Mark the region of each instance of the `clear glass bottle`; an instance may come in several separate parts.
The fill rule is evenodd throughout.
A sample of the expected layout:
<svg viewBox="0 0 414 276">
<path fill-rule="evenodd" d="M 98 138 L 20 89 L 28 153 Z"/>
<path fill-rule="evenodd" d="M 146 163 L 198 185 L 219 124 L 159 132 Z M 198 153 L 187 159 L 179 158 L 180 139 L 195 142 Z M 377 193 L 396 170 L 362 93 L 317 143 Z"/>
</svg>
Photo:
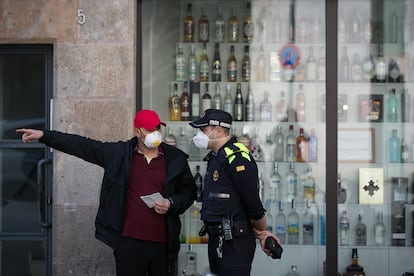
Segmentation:
<svg viewBox="0 0 414 276">
<path fill-rule="evenodd" d="M 203 43 L 202 53 L 200 57 L 199 70 L 199 80 L 202 81 L 209 81 L 209 66 L 210 68 L 209 62 L 209 58 L 207 52 L 207 47 L 206 43 Z"/>
<path fill-rule="evenodd" d="M 362 39 L 362 31 L 361 24 L 357 9 L 353 9 L 349 33 L 350 42 L 353 43 L 361 43 Z"/>
<path fill-rule="evenodd" d="M 233 98 L 231 94 L 231 86 L 229 85 L 227 85 L 225 96 L 223 102 L 223 110 L 227 112 L 232 115 L 233 115 Z"/>
<path fill-rule="evenodd" d="M 175 83 L 173 85 L 173 92 L 170 98 L 169 99 L 169 117 L 170 121 L 180 121 L 181 117 L 180 97 L 178 94 L 178 85 L 179 84 Z"/>
<path fill-rule="evenodd" d="M 219 43 L 216 42 L 215 45 L 215 51 L 213 60 L 212 65 L 212 81 L 221 81 L 222 67 L 220 55 L 220 52 Z"/>
<path fill-rule="evenodd" d="M 374 226 L 374 239 L 375 245 L 380 246 L 386 245 L 385 244 L 385 226 L 383 222 L 383 214 L 381 210 L 378 214 L 378 219 L 375 225 Z"/>
<path fill-rule="evenodd" d="M 392 129 L 392 134 L 389 140 L 389 162 L 392 163 L 398 163 L 400 162 L 401 152 L 400 153 L 401 148 L 401 144 L 400 139 L 397 135 L 397 129 Z"/>
<path fill-rule="evenodd" d="M 175 135 L 170 127 L 167 127 L 166 132 L 166 134 L 164 138 L 164 143 L 175 147 L 177 144 L 176 136 Z"/>
<path fill-rule="evenodd" d="M 290 170 L 287 175 L 286 177 L 287 201 L 290 202 L 297 199 L 297 174 L 295 171 L 294 164 L 296 163 L 292 162 L 290 164 Z"/>
<path fill-rule="evenodd" d="M 200 215 L 200 211 L 197 205 L 198 204 L 195 200 L 192 206 L 189 210 L 190 214 L 189 236 L 189 243 L 192 244 L 198 244 L 200 243 L 200 239 L 199 232 L 201 224 Z"/>
<path fill-rule="evenodd" d="M 255 106 L 253 94 L 251 90 L 251 86 L 249 84 L 248 87 L 248 92 L 246 98 L 246 102 L 244 107 L 245 109 L 244 113 L 245 115 L 245 121 L 255 121 Z"/>
<path fill-rule="evenodd" d="M 378 55 L 375 60 L 374 62 L 375 66 L 375 78 L 376 82 L 380 82 L 381 83 L 386 81 L 387 75 L 387 63 L 385 58 L 383 55 L 383 50 L 382 45 L 379 44 L 378 47 Z"/>
<path fill-rule="evenodd" d="M 304 129 L 302 128 L 300 128 L 299 136 L 297 136 L 296 141 L 296 162 L 306 162 L 307 158 L 307 140 L 304 134 Z"/>
<path fill-rule="evenodd" d="M 214 28 L 215 42 L 221 43 L 225 41 L 225 22 L 223 16 L 222 17 L 221 7 L 218 6 L 217 9 L 217 16 L 214 23 Z"/>
<path fill-rule="evenodd" d="M 310 162 L 317 162 L 318 160 L 318 139 L 316 135 L 316 131 L 315 128 L 311 128 L 311 133 L 309 137 L 308 136 L 307 147 L 307 161 Z"/>
<path fill-rule="evenodd" d="M 394 57 L 389 61 L 388 70 L 388 82 L 393 83 L 397 83 L 401 82 L 401 73 L 399 64 L 397 63 L 397 59 L 398 58 Z"/>
<path fill-rule="evenodd" d="M 187 70 L 186 58 L 183 51 L 183 47 L 181 43 L 178 43 L 177 45 L 177 49 L 175 57 L 175 65 L 176 77 L 176 81 L 185 81 L 186 79 L 186 68 Z"/>
<path fill-rule="evenodd" d="M 251 77 L 251 64 L 249 52 L 249 45 L 245 45 L 244 48 L 244 55 L 242 61 L 242 71 L 241 69 L 242 74 L 241 76 L 242 82 L 249 82 Z"/>
<path fill-rule="evenodd" d="M 227 81 L 230 82 L 236 82 L 237 80 L 237 61 L 234 52 L 234 45 L 231 45 L 230 48 L 230 54 L 228 58 L 227 65 Z"/>
<path fill-rule="evenodd" d="M 361 245 L 363 246 L 367 244 L 367 230 L 366 225 L 362 220 L 362 216 L 360 213 L 358 216 L 358 222 L 355 228 L 355 244 L 357 245 Z"/>
<path fill-rule="evenodd" d="M 298 88 L 298 92 L 296 95 L 296 103 L 295 118 L 296 122 L 305 122 L 306 112 L 305 99 L 305 95 L 303 89 L 303 84 L 299 84 Z"/>
<path fill-rule="evenodd" d="M 411 112 L 411 96 L 408 91 L 408 88 L 405 88 L 401 95 L 401 122 L 410 122 Z"/>
<path fill-rule="evenodd" d="M 306 207 L 305 211 L 303 215 L 303 224 L 302 222 L 303 230 L 303 244 L 306 245 L 313 245 L 314 243 L 314 217 L 312 213 L 310 204 L 309 200 L 306 200 Z"/>
<path fill-rule="evenodd" d="M 200 83 L 197 79 L 196 81 L 190 81 L 190 90 L 191 110 L 191 120 L 197 120 L 200 116 Z"/>
<path fill-rule="evenodd" d="M 265 182 L 264 182 L 262 173 L 260 173 L 259 175 L 259 179 L 258 181 L 259 183 L 258 187 L 260 200 L 263 202 L 265 202 L 265 197 L 264 193 L 265 189 Z"/>
<path fill-rule="evenodd" d="M 231 43 L 237 43 L 239 42 L 240 22 L 237 16 L 236 8 L 233 7 L 232 10 L 232 15 L 229 20 L 228 27 L 228 42 Z"/>
<path fill-rule="evenodd" d="M 272 121 L 272 105 L 268 99 L 269 95 L 268 91 L 264 91 L 264 98 L 262 102 L 260 104 L 260 121 Z"/>
<path fill-rule="evenodd" d="M 194 175 L 194 179 L 196 187 L 197 197 L 196 201 L 199 202 L 203 201 L 202 200 L 201 196 L 203 188 L 203 178 L 200 172 L 200 165 L 196 165 L 196 171 Z"/>
<path fill-rule="evenodd" d="M 274 233 L 274 229 L 273 226 L 274 222 L 273 220 L 273 216 L 271 212 L 271 205 L 269 201 L 267 201 L 266 204 L 266 230 L 272 233 Z"/>
<path fill-rule="evenodd" d="M 220 84 L 217 82 L 215 85 L 215 92 L 212 101 L 212 108 L 217 109 L 223 109 L 223 103 L 220 90 Z"/>
<path fill-rule="evenodd" d="M 308 167 L 304 177 L 303 179 L 304 195 L 304 201 L 308 201 L 310 203 L 314 203 L 315 201 L 316 188 L 315 179 L 312 174 L 312 168 L 310 167 Z"/>
<path fill-rule="evenodd" d="M 255 81 L 258 82 L 264 82 L 266 79 L 266 59 L 265 57 L 263 45 L 261 45 L 259 50 L 257 58 L 255 60 L 255 67 L 254 65 L 255 71 L 254 69 L 255 75 Z"/>
<path fill-rule="evenodd" d="M 278 170 L 278 162 L 275 162 L 274 164 L 274 168 L 273 172 L 270 177 L 269 190 L 269 196 L 270 202 L 274 203 L 282 200 L 281 195 L 282 194 L 281 191 L 282 188 L 281 177 Z"/>
<path fill-rule="evenodd" d="M 176 140 L 176 144 L 177 148 L 181 149 L 183 151 L 188 154 L 189 152 L 189 139 L 190 139 L 188 135 L 186 135 L 184 128 L 185 127 L 181 127 L 180 129 L 180 133 L 177 137 Z"/>
<path fill-rule="evenodd" d="M 375 66 L 374 61 L 372 55 L 369 54 L 363 59 L 362 64 L 362 80 L 368 82 L 374 82 L 375 80 Z"/>
<path fill-rule="evenodd" d="M 409 148 L 407 143 L 405 139 L 403 137 L 401 140 L 401 148 L 400 153 L 401 151 L 401 157 L 400 162 L 403 163 L 408 163 L 409 161 Z"/>
<path fill-rule="evenodd" d="M 197 58 L 195 52 L 195 45 L 193 44 L 191 44 L 190 49 L 190 53 L 188 59 L 188 80 L 190 81 L 194 81 L 198 79 L 198 63 Z"/>
<path fill-rule="evenodd" d="M 283 162 L 284 160 L 285 145 L 284 144 L 284 136 L 282 132 L 282 126 L 278 125 L 280 126 L 277 126 L 277 131 L 275 135 L 275 157 L 274 157 L 276 162 Z"/>
<path fill-rule="evenodd" d="M 204 7 L 202 7 L 201 12 L 201 16 L 199 19 L 198 25 L 199 35 L 199 42 L 204 43 L 208 43 L 209 41 L 209 20 L 206 12 Z"/>
<path fill-rule="evenodd" d="M 276 236 L 280 239 L 280 243 L 283 244 L 287 243 L 286 242 L 286 235 L 287 227 L 286 216 L 284 213 L 283 202 L 281 201 L 279 201 L 278 206 L 279 211 L 278 212 L 275 219 L 275 232 Z"/>
<path fill-rule="evenodd" d="M 320 55 L 318 59 L 318 65 L 317 63 L 318 69 L 318 81 L 325 82 L 326 80 L 326 62 L 325 47 L 323 46 L 321 46 Z"/>
<path fill-rule="evenodd" d="M 276 121 L 281 122 L 287 122 L 289 118 L 288 117 L 289 107 L 286 98 L 285 91 L 281 91 L 280 94 L 280 98 L 276 105 Z"/>
<path fill-rule="evenodd" d="M 339 243 L 341 246 L 345 246 L 349 245 L 349 233 L 350 223 L 349 219 L 347 215 L 347 211 L 345 210 L 343 210 L 339 222 Z"/>
<path fill-rule="evenodd" d="M 348 55 L 346 46 L 343 46 L 343 48 L 342 55 L 340 60 L 339 77 L 339 81 L 344 82 L 348 82 L 350 79 L 350 67 Z"/>
<path fill-rule="evenodd" d="M 353 56 L 350 71 L 350 78 L 352 82 L 361 82 L 362 80 L 362 65 L 359 54 L 357 53 L 356 52 Z"/>
<path fill-rule="evenodd" d="M 289 133 L 287 137 L 286 138 L 286 161 L 289 162 L 295 162 L 296 160 L 296 139 L 293 132 L 293 125 L 290 125 L 289 128 Z"/>
<path fill-rule="evenodd" d="M 192 245 L 190 243 L 188 246 L 188 249 L 185 254 L 185 266 L 183 274 L 191 276 L 190 275 L 194 276 L 197 275 L 197 253 L 193 251 Z"/>
<path fill-rule="evenodd" d="M 183 91 L 180 98 L 181 117 L 181 121 L 189 121 L 190 119 L 190 96 L 188 90 L 188 83 L 189 82 L 185 81 L 183 87 Z"/>
<path fill-rule="evenodd" d="M 338 173 L 337 182 L 337 190 L 338 200 L 337 198 L 338 204 L 344 204 L 346 201 L 347 197 L 346 188 L 345 190 L 342 186 L 342 180 L 341 175 L 342 174 Z"/>
<path fill-rule="evenodd" d="M 187 14 L 185 18 L 184 19 L 183 26 L 184 26 L 183 30 L 184 38 L 184 42 L 194 42 L 195 32 L 195 21 L 193 16 L 192 15 L 192 5 L 190 2 L 187 6 Z"/>
<path fill-rule="evenodd" d="M 243 95 L 242 97 L 241 85 L 239 82 L 237 85 L 236 94 L 234 102 L 234 115 L 233 117 L 234 121 L 243 121 L 244 116 L 243 112 L 244 110 Z"/>
<path fill-rule="evenodd" d="M 209 83 L 205 83 L 205 89 L 204 93 L 202 97 L 201 106 L 201 113 L 208 109 L 211 109 L 212 107 L 212 98 L 209 92 Z"/>
<path fill-rule="evenodd" d="M 251 13 L 251 4 L 252 3 L 248 2 L 246 4 L 246 13 L 243 22 L 243 38 L 244 42 L 248 43 L 252 41 L 253 37 L 254 31 L 253 23 Z"/>
<path fill-rule="evenodd" d="M 388 98 L 387 113 L 388 121 L 391 122 L 397 122 L 398 118 L 399 108 L 399 102 L 397 97 L 395 88 L 392 88 L 390 92 L 390 94 Z"/>
<path fill-rule="evenodd" d="M 295 199 L 291 199 L 291 210 L 288 215 L 287 220 L 287 227 L 288 225 L 287 234 L 288 244 L 299 244 L 299 215 L 296 210 L 296 203 Z"/>
<path fill-rule="evenodd" d="M 316 81 L 317 77 L 317 65 L 315 57 L 314 59 L 313 46 L 310 46 L 309 49 L 309 54 L 307 59 L 305 72 L 306 76 L 306 81 L 312 82 Z"/>
</svg>

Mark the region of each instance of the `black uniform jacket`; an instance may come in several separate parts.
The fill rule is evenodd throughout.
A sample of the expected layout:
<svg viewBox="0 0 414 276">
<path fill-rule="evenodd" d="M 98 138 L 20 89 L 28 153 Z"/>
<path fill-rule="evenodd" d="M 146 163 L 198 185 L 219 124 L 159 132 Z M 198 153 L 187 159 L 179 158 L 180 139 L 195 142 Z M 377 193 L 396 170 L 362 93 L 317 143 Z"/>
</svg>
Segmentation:
<svg viewBox="0 0 414 276">
<path fill-rule="evenodd" d="M 130 166 L 137 142 L 136 136 L 128 141 L 110 142 L 102 142 L 77 135 L 45 130 L 44 135 L 39 141 L 52 148 L 75 156 L 104 168 L 104 174 L 101 187 L 99 207 L 95 222 L 96 230 L 95 237 L 114 249 L 115 249 L 120 238 L 123 224 Z M 173 146 L 161 143 L 166 164 L 166 175 L 163 196 L 171 199 L 172 203 L 170 209 L 166 215 L 168 239 L 169 259 L 170 265 L 176 258 L 180 247 L 179 238 L 181 223 L 179 217 L 193 202 L 196 198 L 196 186 L 190 169 L 187 162 L 188 155 Z"/>
</svg>

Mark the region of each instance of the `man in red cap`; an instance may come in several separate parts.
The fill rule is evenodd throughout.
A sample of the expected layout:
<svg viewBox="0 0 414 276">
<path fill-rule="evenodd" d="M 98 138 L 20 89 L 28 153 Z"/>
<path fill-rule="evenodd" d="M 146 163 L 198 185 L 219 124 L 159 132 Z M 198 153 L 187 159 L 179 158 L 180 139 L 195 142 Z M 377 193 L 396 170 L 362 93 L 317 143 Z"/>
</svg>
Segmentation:
<svg viewBox="0 0 414 276">
<path fill-rule="evenodd" d="M 47 130 L 23 129 L 15 130 L 21 133 L 23 142 L 31 142 L 35 140 L 55 149 L 78 157 L 86 161 L 103 167 L 105 171 L 102 182 L 99 207 L 95 222 L 96 228 L 96 238 L 113 248 L 116 262 L 117 276 L 128 276 L 147 275 L 152 276 L 175 275 L 177 267 L 177 257 L 180 246 L 179 237 L 181 223 L 179 217 L 193 202 L 196 198 L 196 187 L 187 161 L 188 155 L 174 147 L 163 143 L 160 128 L 166 124 L 160 120 L 158 115 L 153 110 L 140 110 L 136 115 L 134 122 L 135 137 L 125 142 L 103 142 L 76 135 Z M 163 197 L 147 205 L 141 197 L 150 195 L 158 193 Z"/>
</svg>

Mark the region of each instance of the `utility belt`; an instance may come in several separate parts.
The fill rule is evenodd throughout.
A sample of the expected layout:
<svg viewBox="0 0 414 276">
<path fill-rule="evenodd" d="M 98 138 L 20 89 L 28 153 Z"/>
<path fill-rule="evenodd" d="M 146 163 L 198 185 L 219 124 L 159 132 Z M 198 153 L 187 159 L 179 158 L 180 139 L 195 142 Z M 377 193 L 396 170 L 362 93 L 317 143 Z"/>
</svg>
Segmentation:
<svg viewBox="0 0 414 276">
<path fill-rule="evenodd" d="M 202 229 L 200 231 L 199 235 L 204 236 L 207 232 L 209 236 L 223 236 L 225 240 L 231 240 L 235 237 L 239 238 L 244 236 L 247 232 L 252 230 L 252 226 L 250 221 L 244 220 L 231 220 L 224 217 L 220 223 L 203 225 Z"/>
</svg>

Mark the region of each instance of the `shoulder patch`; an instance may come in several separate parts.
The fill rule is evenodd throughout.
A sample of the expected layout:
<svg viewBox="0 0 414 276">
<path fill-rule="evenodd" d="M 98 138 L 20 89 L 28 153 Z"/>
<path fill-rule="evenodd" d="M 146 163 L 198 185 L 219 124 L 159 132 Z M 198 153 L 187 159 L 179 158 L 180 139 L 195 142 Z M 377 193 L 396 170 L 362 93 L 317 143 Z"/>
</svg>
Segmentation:
<svg viewBox="0 0 414 276">
<path fill-rule="evenodd" d="M 236 167 L 236 171 L 238 172 L 243 171 L 247 170 L 246 169 L 244 165 L 240 165 Z"/>
</svg>

